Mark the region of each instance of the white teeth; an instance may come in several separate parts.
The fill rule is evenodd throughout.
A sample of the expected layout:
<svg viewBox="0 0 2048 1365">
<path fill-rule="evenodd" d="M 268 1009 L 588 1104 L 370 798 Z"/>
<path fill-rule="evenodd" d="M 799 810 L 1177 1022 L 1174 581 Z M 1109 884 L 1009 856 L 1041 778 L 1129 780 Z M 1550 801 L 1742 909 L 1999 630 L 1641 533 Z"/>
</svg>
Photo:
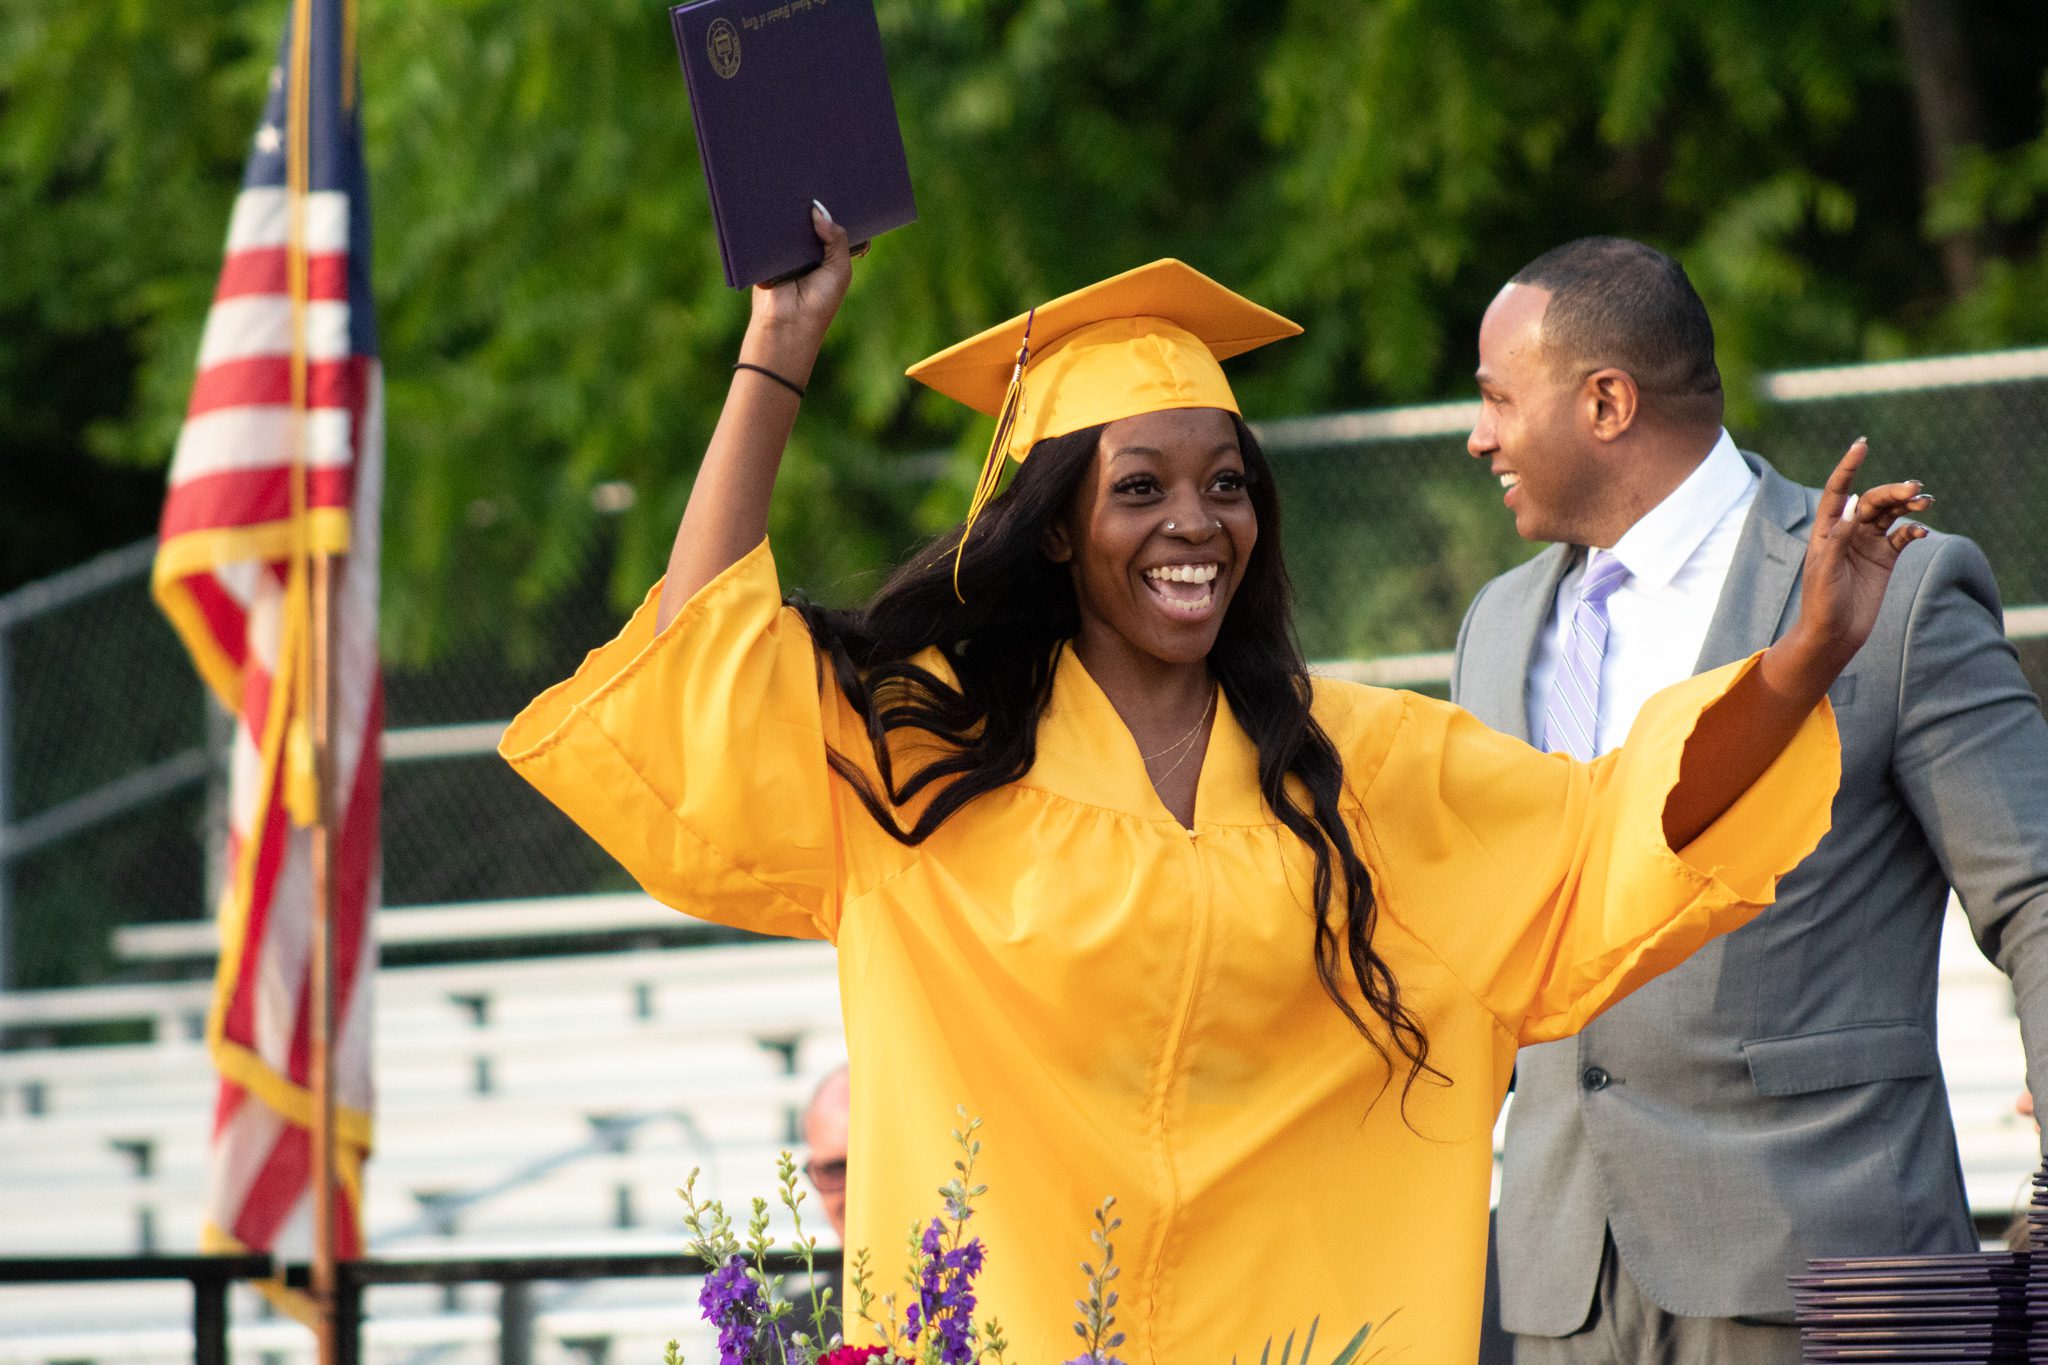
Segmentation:
<svg viewBox="0 0 2048 1365">
<path fill-rule="evenodd" d="M 1159 566 L 1146 570 L 1144 576 L 1150 579 L 1189 583 L 1212 583 L 1218 575 L 1220 566 L 1214 563 Z"/>
<path fill-rule="evenodd" d="M 1519 485 L 1519 475 L 1512 473 L 1506 473 L 1499 476 L 1501 484 L 1504 489 L 1512 489 Z"/>
</svg>

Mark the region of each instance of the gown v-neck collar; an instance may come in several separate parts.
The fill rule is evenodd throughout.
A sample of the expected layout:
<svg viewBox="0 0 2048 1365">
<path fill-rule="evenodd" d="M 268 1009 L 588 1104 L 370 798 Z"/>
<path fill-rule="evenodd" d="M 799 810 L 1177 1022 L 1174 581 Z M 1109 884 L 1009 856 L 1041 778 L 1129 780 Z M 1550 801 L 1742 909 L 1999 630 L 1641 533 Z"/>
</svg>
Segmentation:
<svg viewBox="0 0 2048 1365">
<path fill-rule="evenodd" d="M 1180 826 L 1151 783 L 1136 741 L 1116 708 L 1070 646 L 1062 646 L 1056 666 L 1052 694 L 1040 721 L 1035 765 L 1022 780 L 1024 786 L 1142 820 Z M 1259 791 L 1257 750 L 1219 687 L 1216 712 L 1197 784 L 1193 826 L 1263 826 L 1275 823 Z"/>
</svg>

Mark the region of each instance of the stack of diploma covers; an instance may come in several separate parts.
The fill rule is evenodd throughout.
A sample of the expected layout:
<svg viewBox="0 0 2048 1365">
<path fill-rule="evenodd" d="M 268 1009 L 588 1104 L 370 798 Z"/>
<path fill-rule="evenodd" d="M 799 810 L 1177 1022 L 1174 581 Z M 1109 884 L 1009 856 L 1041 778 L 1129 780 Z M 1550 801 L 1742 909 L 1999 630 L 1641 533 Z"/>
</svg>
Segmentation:
<svg viewBox="0 0 2048 1365">
<path fill-rule="evenodd" d="M 2029 1362 L 2048 1365 L 2048 1166 L 2034 1176 L 2028 1223 L 2030 1252 L 1992 1252 L 1907 1257 L 1815 1259 L 1791 1281 L 1804 1361 L 1816 1362 Z"/>
<path fill-rule="evenodd" d="M 1823 1258 L 1810 1261 L 1807 1274 L 1791 1278 L 1803 1360 L 1813 1362 L 2024 1362 L 2035 1358 L 2029 1351 L 2029 1255 L 2004 1252 L 1885 1258 Z"/>
<path fill-rule="evenodd" d="M 2027 1218 L 2028 1230 L 2027 1245 L 2033 1249 L 2028 1277 L 2027 1299 L 2031 1322 L 2025 1359 L 2030 1362 L 2048 1362 L 2048 1163 L 2034 1176 L 2032 1198 Z"/>
<path fill-rule="evenodd" d="M 822 253 L 810 219 L 812 200 L 820 201 L 856 245 L 915 220 L 916 210 L 872 0 L 696 0 L 670 9 L 672 26 L 687 84 L 727 282 L 738 288 L 795 275 L 819 263 Z"/>
</svg>

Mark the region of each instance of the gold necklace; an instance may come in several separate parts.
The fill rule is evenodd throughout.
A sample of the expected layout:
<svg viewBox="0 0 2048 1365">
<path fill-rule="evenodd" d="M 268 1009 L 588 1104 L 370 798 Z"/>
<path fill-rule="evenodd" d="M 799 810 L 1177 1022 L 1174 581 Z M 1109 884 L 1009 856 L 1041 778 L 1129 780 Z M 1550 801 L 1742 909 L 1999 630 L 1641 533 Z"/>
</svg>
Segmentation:
<svg viewBox="0 0 2048 1365">
<path fill-rule="evenodd" d="M 1215 704 L 1216 690 L 1212 688 L 1211 695 L 1194 727 L 1178 741 L 1167 748 L 1150 755 L 1141 754 L 1141 760 L 1148 764 L 1177 750 L 1181 751 L 1180 756 L 1165 772 L 1153 779 L 1155 786 L 1163 782 L 1182 765 L 1193 751 L 1193 742 L 1208 720 Z"/>
</svg>

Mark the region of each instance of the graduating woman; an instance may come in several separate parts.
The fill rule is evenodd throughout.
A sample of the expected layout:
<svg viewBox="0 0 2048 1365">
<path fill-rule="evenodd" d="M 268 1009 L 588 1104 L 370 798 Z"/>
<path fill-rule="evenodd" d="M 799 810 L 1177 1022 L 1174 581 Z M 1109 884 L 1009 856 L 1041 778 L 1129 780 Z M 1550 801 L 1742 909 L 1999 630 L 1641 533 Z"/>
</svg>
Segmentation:
<svg viewBox="0 0 2048 1365">
<path fill-rule="evenodd" d="M 1153 264 L 1043 305 L 913 368 L 922 382 L 1000 419 L 982 484 L 966 523 L 913 555 L 863 610 L 786 604 L 766 539 L 772 486 L 804 387 L 850 278 L 846 236 L 820 213 L 826 260 L 817 272 L 755 293 L 740 363 L 694 487 L 665 577 L 621 634 L 514 723 L 502 751 L 648 888 L 685 913 L 770 934 L 823 938 L 838 946 L 853 1092 L 848 1244 L 870 1248 L 885 1286 L 909 1225 L 930 1218 L 953 1155 L 957 1105 L 985 1120 L 982 1306 L 1000 1316 L 1018 1361 L 1038 1365 L 1071 1353 L 1091 1209 L 1114 1194 L 1123 1226 L 1119 1319 L 1131 1365 L 1254 1355 L 1267 1338 L 1317 1321 L 1328 1340 L 1399 1310 L 1384 1335 L 1414 1361 L 1471 1360 L 1477 1351 L 1491 1135 L 1518 1045 L 1555 1038 L 1739 925 L 1825 831 L 1840 770 L 1833 719 L 1824 697 L 1872 626 L 1917 484 L 1866 493 L 1852 516 L 1821 516 L 1807 557 L 1802 616 L 1794 633 L 1745 662 L 1676 685 L 1646 707 L 1623 748 L 1589 765 L 1493 733 L 1457 708 L 1420 696 L 1311 679 L 1293 636 L 1268 462 L 1240 415 L 1218 361 L 1300 329 L 1176 262 Z M 1839 514 L 1863 449 L 1854 446 L 1828 487 Z M 1006 456 L 1022 463 L 1003 495 L 991 497 Z"/>
</svg>

